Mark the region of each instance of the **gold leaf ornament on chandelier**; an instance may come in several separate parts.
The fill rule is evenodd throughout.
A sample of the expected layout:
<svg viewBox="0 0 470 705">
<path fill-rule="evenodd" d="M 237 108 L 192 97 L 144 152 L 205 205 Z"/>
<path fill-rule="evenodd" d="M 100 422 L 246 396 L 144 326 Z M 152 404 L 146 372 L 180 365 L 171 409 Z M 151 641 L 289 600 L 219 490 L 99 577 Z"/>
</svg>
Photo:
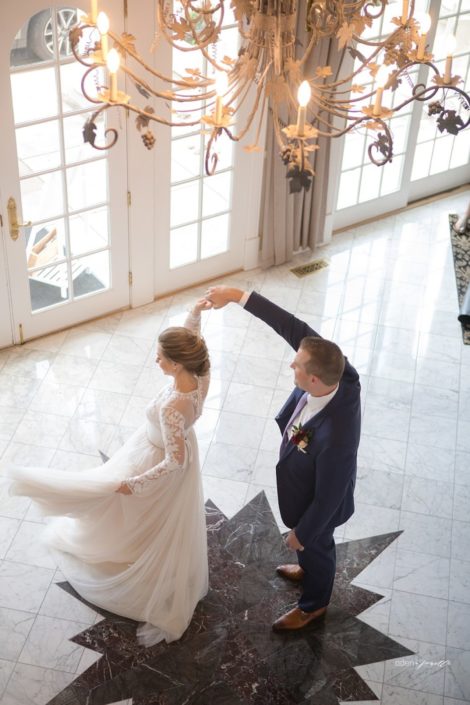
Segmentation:
<svg viewBox="0 0 470 705">
<path fill-rule="evenodd" d="M 156 122 L 170 127 L 199 125 L 210 132 L 205 159 L 206 174 L 213 174 L 217 166 L 216 144 L 219 138 L 242 141 L 252 126 L 256 126 L 254 143 L 244 146 L 248 152 L 263 151 L 259 139 L 267 106 L 282 159 L 286 165 L 291 191 L 309 189 L 314 173 L 309 156 L 317 150 L 322 139 L 338 138 L 353 130 L 368 129 L 370 143 L 368 153 L 372 163 L 382 166 L 393 159 L 393 138 L 389 119 L 415 100 L 430 101 L 428 114 L 436 115 L 438 129 L 456 135 L 470 123 L 470 98 L 460 86 L 461 77 L 452 75 L 453 39 L 448 36 L 444 74 L 440 73 L 427 46 L 431 17 L 414 17 L 414 0 L 402 0 L 401 15 L 391 19 L 392 31 L 380 40 L 361 38 L 384 13 L 388 0 L 306 0 L 304 9 L 307 41 L 300 49 L 296 33 L 299 2 L 292 0 L 156 0 L 158 37 L 162 37 L 176 50 L 182 52 L 200 52 L 207 66 L 207 75 L 189 67 L 180 75 L 168 76 L 148 64 L 137 51 L 135 37 L 130 33 L 116 34 L 111 30 L 108 18 L 98 6 L 98 0 L 91 0 L 90 11 L 69 34 L 74 55 L 86 68 L 81 84 L 85 98 L 99 106 L 83 128 L 84 139 L 97 149 L 109 149 L 118 140 L 118 130 L 106 128 L 104 144 L 97 144 L 97 116 L 113 107 L 137 114 L 136 129 L 147 128 L 142 137 L 146 148 L 152 148 L 156 141 L 149 124 Z M 322 41 L 334 42 L 338 52 L 347 52 L 354 61 L 353 69 L 346 75 L 327 66 L 316 66 L 310 76 L 306 74 L 308 60 L 314 48 Z M 218 56 L 218 40 L 229 8 L 238 24 L 239 48 L 237 56 Z M 118 85 L 125 77 L 147 101 L 145 107 L 138 106 Z M 434 76 L 430 82 L 413 84 L 412 67 L 426 65 Z M 400 84 L 410 86 L 409 96 L 391 108 L 392 94 Z M 154 79 L 167 88 L 154 89 Z M 202 104 L 207 113 L 201 117 L 197 114 Z M 101 85 L 102 70 L 106 67 L 105 84 Z M 93 80 L 93 92 L 88 89 L 88 80 Z M 165 113 L 169 100 L 171 104 L 170 114 Z M 245 118 L 239 116 L 242 105 Z"/>
</svg>

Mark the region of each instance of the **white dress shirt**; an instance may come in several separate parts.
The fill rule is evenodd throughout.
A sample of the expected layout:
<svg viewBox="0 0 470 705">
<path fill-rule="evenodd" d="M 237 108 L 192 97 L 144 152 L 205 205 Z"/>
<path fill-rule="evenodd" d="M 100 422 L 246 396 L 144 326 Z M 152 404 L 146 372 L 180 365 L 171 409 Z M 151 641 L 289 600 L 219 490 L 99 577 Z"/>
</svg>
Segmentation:
<svg viewBox="0 0 470 705">
<path fill-rule="evenodd" d="M 326 395 L 318 397 L 311 396 L 309 393 L 307 396 L 307 402 L 299 414 L 293 421 L 290 427 L 287 431 L 289 439 L 292 437 L 292 427 L 301 424 L 303 426 L 312 418 L 317 414 L 328 404 L 338 391 L 339 386 L 338 384 L 333 391 Z"/>
</svg>

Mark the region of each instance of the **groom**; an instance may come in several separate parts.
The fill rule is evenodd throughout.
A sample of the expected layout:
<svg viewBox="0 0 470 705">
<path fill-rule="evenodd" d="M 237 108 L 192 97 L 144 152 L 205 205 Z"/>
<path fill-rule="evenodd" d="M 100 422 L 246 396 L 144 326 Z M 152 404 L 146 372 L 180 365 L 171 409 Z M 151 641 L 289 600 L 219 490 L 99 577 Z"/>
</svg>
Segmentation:
<svg viewBox="0 0 470 705">
<path fill-rule="evenodd" d="M 295 387 L 276 418 L 282 435 L 277 472 L 278 499 L 282 520 L 290 530 L 285 543 L 297 553 L 298 563 L 279 566 L 276 571 L 284 578 L 302 584 L 302 593 L 297 607 L 280 617 L 273 625 L 274 631 L 298 630 L 324 615 L 332 594 L 336 565 L 334 529 L 345 522 L 354 512 L 353 494 L 356 476 L 356 459 L 360 436 L 361 409 L 359 376 L 336 344 L 324 339 L 303 322 L 257 293 L 248 293 L 232 287 L 216 286 L 207 290 L 206 297 L 217 309 L 231 302 L 239 303 L 250 313 L 263 321 L 286 340 L 296 352 L 292 364 Z"/>
</svg>

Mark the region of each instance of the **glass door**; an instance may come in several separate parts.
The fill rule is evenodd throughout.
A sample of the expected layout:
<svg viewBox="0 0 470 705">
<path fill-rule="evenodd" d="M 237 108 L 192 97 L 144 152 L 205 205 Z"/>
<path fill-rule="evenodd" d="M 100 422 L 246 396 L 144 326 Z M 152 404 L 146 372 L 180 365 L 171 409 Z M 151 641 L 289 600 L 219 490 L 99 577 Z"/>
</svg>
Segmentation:
<svg viewBox="0 0 470 705">
<path fill-rule="evenodd" d="M 156 203 L 162 213 L 166 202 L 170 205 L 168 217 L 157 219 L 157 230 L 162 234 L 157 238 L 156 281 L 156 294 L 176 290 L 241 268 L 243 264 L 245 233 L 242 224 L 243 204 L 238 202 L 238 192 L 245 192 L 236 185 L 246 180 L 243 155 L 239 158 L 241 147 L 236 147 L 225 134 L 215 143 L 218 160 L 215 175 L 207 176 L 205 172 L 205 152 L 210 136 L 198 125 L 172 128 L 168 164 L 170 176 L 169 191 Z M 213 68 L 200 52 L 183 52 L 174 49 L 168 58 L 171 62 L 173 75 L 176 79 L 191 71 L 214 78 Z M 232 11 L 227 10 L 219 41 L 211 47 L 213 58 L 221 62 L 225 56 L 237 58 L 239 35 Z M 174 119 L 179 122 L 192 121 L 211 111 L 202 101 L 192 112 L 174 112 Z"/>
<path fill-rule="evenodd" d="M 343 140 L 342 154 L 339 158 L 339 176 L 336 190 L 333 228 L 338 229 L 404 206 L 415 199 L 431 195 L 466 182 L 470 177 L 469 157 L 470 153 L 470 136 L 468 128 L 456 136 L 440 133 L 437 127 L 435 116 L 428 116 L 428 104 L 415 100 L 387 121 L 394 139 L 394 154 L 392 162 L 380 168 L 369 162 L 367 148 L 372 141 L 365 128 L 347 134 Z M 436 64 L 441 73 L 445 62 L 446 35 L 453 34 L 457 39 L 452 72 L 462 77 L 461 87 L 468 91 L 470 86 L 469 73 L 470 46 L 468 39 L 470 28 L 470 0 L 433 0 L 428 4 L 427 0 L 418 0 L 415 4 L 416 12 L 429 11 L 433 22 L 429 43 Z M 394 93 L 385 91 L 383 103 L 392 107 L 410 96 L 410 84 L 431 82 L 432 75 L 426 65 L 410 69 L 409 75 Z M 392 18 L 401 15 L 402 0 L 393 0 L 387 5 L 378 37 L 385 35 L 393 29 Z M 374 80 L 367 74 L 363 80 L 366 91 L 370 91 Z"/>
<path fill-rule="evenodd" d="M 8 97 L 1 136 L 3 161 L 0 183 L 1 208 L 14 342 L 19 342 L 129 305 L 127 223 L 127 190 L 125 162 L 125 136 L 122 132 L 118 145 L 108 152 L 96 150 L 83 142 L 82 128 L 94 108 L 81 94 L 80 84 L 84 69 L 73 57 L 67 33 L 83 11 L 75 6 L 45 8 L 39 0 L 27 0 L 20 5 L 11 1 L 2 4 L 0 34 L 0 78 L 2 95 Z M 114 26 L 122 25 L 117 2 L 110 2 L 107 8 L 113 17 Z M 105 123 L 98 123 L 97 144 L 104 144 Z M 94 77 L 97 85 L 105 78 L 98 74 Z M 83 37 L 82 41 L 92 43 L 92 35 Z"/>
</svg>

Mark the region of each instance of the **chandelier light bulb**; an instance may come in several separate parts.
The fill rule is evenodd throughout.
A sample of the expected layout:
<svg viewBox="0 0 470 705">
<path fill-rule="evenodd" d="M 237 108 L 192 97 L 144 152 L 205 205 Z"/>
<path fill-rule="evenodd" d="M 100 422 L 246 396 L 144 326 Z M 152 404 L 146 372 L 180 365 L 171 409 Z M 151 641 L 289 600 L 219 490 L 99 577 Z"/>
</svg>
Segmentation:
<svg viewBox="0 0 470 705">
<path fill-rule="evenodd" d="M 223 116 L 223 97 L 228 89 L 228 74 L 224 71 L 217 71 L 215 79 L 216 100 L 215 107 L 215 121 L 218 125 L 221 123 Z"/>
<path fill-rule="evenodd" d="M 101 11 L 97 16 L 96 23 L 99 31 L 101 35 L 107 34 L 109 30 L 110 26 L 109 18 L 105 12 Z"/>
<path fill-rule="evenodd" d="M 305 108 L 308 104 L 310 100 L 311 96 L 311 88 L 309 83 L 306 79 L 300 84 L 297 95 L 298 101 L 300 107 Z"/>
<path fill-rule="evenodd" d="M 419 31 L 421 35 L 426 35 L 430 29 L 432 20 L 429 13 L 416 13 L 416 19 L 419 23 L 420 27 Z"/>
<path fill-rule="evenodd" d="M 417 19 L 420 26 L 420 34 L 418 43 L 417 48 L 417 60 L 423 60 L 425 52 L 427 33 L 429 31 L 431 24 L 431 16 L 427 13 L 418 15 Z"/>
<path fill-rule="evenodd" d="M 215 88 L 217 96 L 224 96 L 228 89 L 228 74 L 224 71 L 218 71 L 215 78 Z"/>
<path fill-rule="evenodd" d="M 382 65 L 379 69 L 375 77 L 375 81 L 378 87 L 384 88 L 389 79 L 389 75 L 390 67 Z"/>
<path fill-rule="evenodd" d="M 110 24 L 108 16 L 102 10 L 97 17 L 97 27 L 100 33 L 101 37 L 101 52 L 103 61 L 106 62 L 108 54 L 108 36 L 107 34 L 109 30 Z"/>
<path fill-rule="evenodd" d="M 120 58 L 119 54 L 117 50 L 113 48 L 109 51 L 107 59 L 107 66 L 110 73 L 115 73 L 118 71 L 120 64 Z"/>
<path fill-rule="evenodd" d="M 119 54 L 116 49 L 112 48 L 109 52 L 106 61 L 109 73 L 110 81 L 110 101 L 117 101 L 117 72 L 119 68 L 120 62 L 120 58 Z"/>
<path fill-rule="evenodd" d="M 446 36 L 445 41 L 445 53 L 446 57 L 449 57 L 453 55 L 455 51 L 457 41 L 455 36 L 451 34 L 450 34 Z"/>
</svg>

